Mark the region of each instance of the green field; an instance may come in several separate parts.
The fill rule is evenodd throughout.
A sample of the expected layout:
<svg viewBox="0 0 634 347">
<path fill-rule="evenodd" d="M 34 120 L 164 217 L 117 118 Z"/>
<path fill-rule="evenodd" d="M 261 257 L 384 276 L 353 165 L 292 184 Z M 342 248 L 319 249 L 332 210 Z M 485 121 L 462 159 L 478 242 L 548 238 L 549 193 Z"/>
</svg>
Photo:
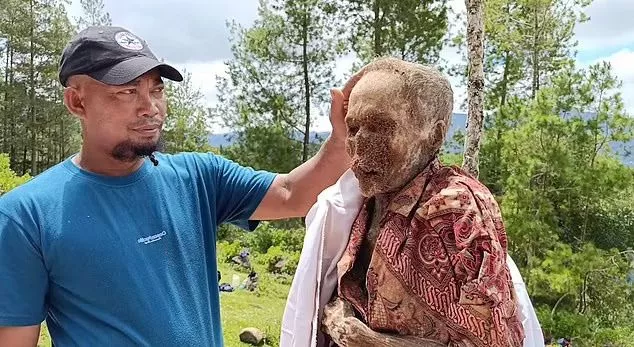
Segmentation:
<svg viewBox="0 0 634 347">
<path fill-rule="evenodd" d="M 266 346 L 277 346 L 279 341 L 279 334 L 286 297 L 290 288 L 290 284 L 284 284 L 276 280 L 272 276 L 261 271 L 256 264 L 256 269 L 260 277 L 259 284 L 260 292 L 248 292 L 241 289 L 231 293 L 221 292 L 221 311 L 225 342 L 226 347 L 249 346 L 240 342 L 238 336 L 240 331 L 246 327 L 255 327 L 267 333 L 268 337 Z M 239 274 L 241 282 L 246 278 L 247 272 L 239 272 L 227 264 L 219 264 L 219 269 L 222 274 L 222 282 L 230 283 L 234 274 Z M 41 333 L 39 347 L 50 347 L 50 339 L 44 325 Z"/>
</svg>

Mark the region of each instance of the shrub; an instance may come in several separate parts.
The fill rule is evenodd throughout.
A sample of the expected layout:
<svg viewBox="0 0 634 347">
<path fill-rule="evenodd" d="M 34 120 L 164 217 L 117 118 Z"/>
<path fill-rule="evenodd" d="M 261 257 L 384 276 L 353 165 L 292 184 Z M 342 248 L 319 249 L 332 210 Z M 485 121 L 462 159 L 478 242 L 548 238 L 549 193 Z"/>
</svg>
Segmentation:
<svg viewBox="0 0 634 347">
<path fill-rule="evenodd" d="M 284 274 L 293 275 L 296 271 L 299 260 L 300 254 L 299 252 L 292 252 L 284 251 L 280 246 L 274 246 L 269 248 L 268 252 L 258 257 L 258 262 L 266 267 L 267 272 L 274 274 Z M 282 261 L 286 262 L 285 266 L 279 268 L 275 266 Z"/>
<path fill-rule="evenodd" d="M 226 223 L 218 226 L 217 237 L 218 242 L 225 241 L 229 243 L 234 243 L 232 242 L 243 240 L 246 234 L 244 230 L 231 224 Z"/>
<path fill-rule="evenodd" d="M 262 223 L 254 232 L 246 234 L 244 240 L 244 244 L 254 253 L 266 254 L 271 246 L 278 246 L 283 250 L 289 252 L 300 252 L 302 248 L 305 232 L 301 229 L 292 229 L 288 230 L 275 228 L 268 223 Z"/>
<path fill-rule="evenodd" d="M 226 263 L 232 263 L 232 258 L 240 254 L 243 249 L 242 245 L 238 241 L 231 243 L 224 241 L 218 243 L 217 248 L 217 257 L 218 261 Z"/>
<path fill-rule="evenodd" d="M 10 161 L 8 155 L 0 153 L 0 196 L 18 186 L 28 181 L 31 177 L 27 174 L 22 176 L 18 176 L 11 170 L 10 165 Z"/>
</svg>

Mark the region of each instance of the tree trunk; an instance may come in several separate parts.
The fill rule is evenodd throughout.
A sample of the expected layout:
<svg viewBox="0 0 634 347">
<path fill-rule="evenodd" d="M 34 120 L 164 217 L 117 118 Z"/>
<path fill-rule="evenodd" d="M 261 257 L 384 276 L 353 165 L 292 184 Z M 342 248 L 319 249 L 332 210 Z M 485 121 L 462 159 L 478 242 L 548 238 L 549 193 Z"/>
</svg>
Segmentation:
<svg viewBox="0 0 634 347">
<path fill-rule="evenodd" d="M 380 16 L 380 7 L 379 0 L 374 0 L 373 4 L 374 20 L 374 24 L 373 22 L 374 28 L 374 54 L 378 57 L 382 55 L 381 41 L 382 19 Z"/>
<path fill-rule="evenodd" d="M 463 162 L 463 169 L 475 177 L 479 176 L 479 157 L 480 143 L 483 125 L 484 107 L 483 103 L 484 99 L 484 73 L 483 69 L 484 49 L 484 23 L 483 19 L 484 13 L 484 5 L 483 0 L 465 0 L 467 11 L 467 36 L 469 67 L 468 71 L 468 123 Z"/>
<path fill-rule="evenodd" d="M 539 31 L 538 10 L 538 6 L 535 4 L 534 13 L 533 41 L 532 64 L 532 74 L 531 93 L 531 97 L 533 100 L 536 96 L 536 94 L 540 87 L 540 59 L 538 45 L 539 39 Z"/>
<path fill-rule="evenodd" d="M 9 100 L 7 104 L 10 106 L 10 112 L 5 115 L 12 118 L 8 121 L 10 124 L 9 151 L 10 162 L 10 166 L 13 170 L 17 170 L 17 151 L 15 143 L 16 135 L 16 121 L 18 117 L 15 112 L 14 102 L 15 94 L 9 92 Z M 13 71 L 14 61 L 14 51 L 13 46 L 11 46 L 9 62 L 9 82 L 7 86 L 10 88 L 14 88 L 14 75 Z"/>
<path fill-rule="evenodd" d="M 310 125 L 311 121 L 310 116 L 310 83 L 308 71 L 308 53 L 307 49 L 308 43 L 308 25 L 309 27 L 308 9 L 304 8 L 302 32 L 302 59 L 304 83 L 305 114 L 305 124 L 303 145 L 302 162 L 306 162 L 308 159 L 308 154 L 310 135 Z"/>
<path fill-rule="evenodd" d="M 36 126 L 35 94 L 35 47 L 34 40 L 35 24 L 34 3 L 33 5 L 34 0 L 30 0 L 31 21 L 30 32 L 30 58 L 29 75 L 30 93 L 29 97 L 30 101 L 29 113 L 31 118 L 30 124 L 31 130 L 31 175 L 37 175 L 37 159 Z"/>
<path fill-rule="evenodd" d="M 12 38 L 10 35 L 7 39 L 6 53 L 5 72 L 4 84 L 5 88 L 3 100 L 4 105 L 3 110 L 3 127 L 2 131 L 3 135 L 2 142 L 2 152 L 7 153 L 9 150 L 9 145 L 13 139 L 9 136 L 10 132 L 9 128 L 10 126 L 10 110 L 9 91 L 12 86 L 9 81 L 10 64 L 10 60 L 12 55 L 11 51 L 12 49 L 11 44 Z"/>
</svg>

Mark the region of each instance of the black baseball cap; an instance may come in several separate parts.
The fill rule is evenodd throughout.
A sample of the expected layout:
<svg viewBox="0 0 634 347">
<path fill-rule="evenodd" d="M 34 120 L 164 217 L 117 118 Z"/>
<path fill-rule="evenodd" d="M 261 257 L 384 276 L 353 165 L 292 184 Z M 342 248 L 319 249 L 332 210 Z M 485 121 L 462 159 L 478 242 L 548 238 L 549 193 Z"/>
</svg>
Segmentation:
<svg viewBox="0 0 634 347">
<path fill-rule="evenodd" d="M 59 78 L 62 85 L 66 86 L 69 77 L 74 75 L 85 74 L 103 83 L 113 85 L 123 85 L 157 67 L 162 77 L 179 82 L 183 80 L 181 73 L 173 67 L 158 60 L 144 40 L 124 28 L 115 26 L 91 26 L 81 31 L 75 35 L 63 51 L 60 63 Z"/>
</svg>

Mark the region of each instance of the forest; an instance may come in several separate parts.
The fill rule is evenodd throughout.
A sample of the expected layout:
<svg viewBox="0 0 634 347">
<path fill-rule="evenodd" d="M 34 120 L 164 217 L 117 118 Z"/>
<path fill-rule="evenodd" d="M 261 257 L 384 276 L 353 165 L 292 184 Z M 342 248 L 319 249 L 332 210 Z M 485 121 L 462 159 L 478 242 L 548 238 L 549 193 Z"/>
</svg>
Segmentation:
<svg viewBox="0 0 634 347">
<path fill-rule="evenodd" d="M 634 169 L 627 163 L 634 137 L 634 120 L 625 108 L 621 92 L 622 83 L 607 61 L 584 67 L 577 64 L 575 26 L 591 19 L 584 12 L 592 0 L 484 0 L 483 121 L 479 151 L 478 178 L 494 193 L 501 206 L 509 240 L 509 252 L 522 272 L 546 338 L 571 337 L 575 346 L 634 346 Z M 232 57 L 225 61 L 226 74 L 217 77 L 217 100 L 213 106 L 205 105 L 203 93 L 192 84 L 189 72 L 182 83 L 167 82 L 168 116 L 164 130 L 166 152 L 213 151 L 249 167 L 286 173 L 315 154 L 322 139 L 314 136 L 314 120 L 328 109 L 330 88 L 342 85 L 346 81 L 333 73 L 342 57 L 353 57 L 354 63 L 348 75 L 376 57 L 393 56 L 409 61 L 437 66 L 464 86 L 469 86 L 467 14 L 453 11 L 445 0 L 260 0 L 256 21 L 246 26 L 226 18 Z M 68 113 L 62 101 L 62 88 L 57 79 L 59 56 L 71 36 L 88 25 L 114 23 L 101 0 L 81 0 L 82 18 L 70 18 L 65 0 L 3 0 L 0 9 L 0 196 L 77 152 L 82 144 L 79 121 Z M 265 264 L 287 258 L 291 275 L 301 247 L 303 227 L 302 220 L 286 220 L 263 225 L 263 231 L 247 235 L 224 226 L 218 240 L 222 263 L 249 245 Z M 445 164 L 462 165 L 467 132 L 464 128 L 447 141 L 441 158 Z M 211 123 L 231 129 L 231 145 L 214 148 L 209 141 Z M 463 58 L 459 63 L 445 61 L 440 52 L 449 48 L 457 50 Z"/>
</svg>

